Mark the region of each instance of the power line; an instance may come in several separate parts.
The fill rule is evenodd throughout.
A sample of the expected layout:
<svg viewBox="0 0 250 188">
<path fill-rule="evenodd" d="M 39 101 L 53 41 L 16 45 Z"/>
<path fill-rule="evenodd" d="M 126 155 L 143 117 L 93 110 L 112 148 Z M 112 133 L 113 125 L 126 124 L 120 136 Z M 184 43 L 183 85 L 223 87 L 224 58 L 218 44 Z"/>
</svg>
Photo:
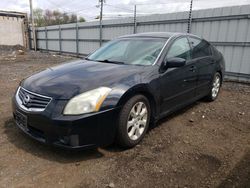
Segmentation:
<svg viewBox="0 0 250 188">
<path fill-rule="evenodd" d="M 130 11 L 131 13 L 129 14 L 134 14 L 134 10 L 121 7 L 108 4 L 105 4 L 105 5 L 119 9 L 124 10 Z M 146 14 L 144 15 L 149 14 L 153 14 L 151 13 L 145 13 L 139 11 L 139 10 L 135 11 L 138 13 L 136 14 Z M 136 3 L 136 5 L 137 5 L 137 4 Z"/>
<path fill-rule="evenodd" d="M 70 14 L 80 12 L 82 11 L 92 9 L 97 7 L 95 6 L 86 7 L 83 9 L 72 11 L 67 10 L 58 5 L 51 1 L 47 0 L 48 2 L 58 7 L 64 11 L 64 13 Z"/>
<path fill-rule="evenodd" d="M 59 9 L 63 9 L 62 10 L 67 12 L 68 10 L 65 9 L 60 6 L 52 1 L 48 0 L 46 1 L 49 2 L 51 4 L 52 4 L 58 8 L 59 6 Z"/>
<path fill-rule="evenodd" d="M 82 11 L 92 9 L 97 7 L 93 6 L 95 7 L 91 6 L 93 7 L 87 7 L 83 9 L 78 10 L 69 12 L 65 12 L 69 14 L 72 13 L 81 12 Z"/>
<path fill-rule="evenodd" d="M 134 5 L 170 5 L 172 3 L 137 3 Z"/>
<path fill-rule="evenodd" d="M 129 9 L 125 8 L 112 5 L 106 3 L 105 5 L 108 6 L 113 7 L 118 9 L 130 11 L 134 12 L 134 10 Z"/>
<path fill-rule="evenodd" d="M 126 14 L 134 14 L 135 8 L 134 10 L 130 9 L 128 9 L 116 6 L 108 4 L 104 4 L 106 5 L 117 8 L 123 10 L 132 11 L 129 13 Z M 150 15 L 153 13 L 140 12 L 137 8 L 136 13 L 138 15 Z"/>
<path fill-rule="evenodd" d="M 67 5 L 71 5 L 77 2 L 74 2 L 75 0 L 71 0 L 66 3 L 62 4 L 65 6 Z M 72 1 L 73 1 L 72 3 L 71 1 Z"/>
</svg>

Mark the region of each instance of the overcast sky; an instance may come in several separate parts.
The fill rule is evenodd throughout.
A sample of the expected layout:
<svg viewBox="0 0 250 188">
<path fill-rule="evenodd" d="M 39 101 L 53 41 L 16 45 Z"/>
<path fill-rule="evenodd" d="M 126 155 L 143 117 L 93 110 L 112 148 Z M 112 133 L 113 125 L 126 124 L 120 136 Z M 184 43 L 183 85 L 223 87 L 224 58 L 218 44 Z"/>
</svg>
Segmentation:
<svg viewBox="0 0 250 188">
<path fill-rule="evenodd" d="M 137 13 L 141 15 L 156 13 L 168 13 L 172 12 L 185 11 L 189 10 L 190 0 L 106 0 L 104 7 L 104 18 L 107 19 L 133 16 L 134 4 L 137 4 Z M 99 13 L 100 8 L 98 8 L 98 0 L 33 0 L 34 8 L 50 9 L 55 10 L 59 10 L 63 12 L 74 13 L 78 15 L 82 16 L 87 20 L 93 20 Z M 201 9 L 219 7 L 228 6 L 232 6 L 250 4 L 250 0 L 193 0 L 193 9 Z M 0 10 L 5 10 L 25 12 L 29 13 L 29 0 L 0 0 Z"/>
</svg>

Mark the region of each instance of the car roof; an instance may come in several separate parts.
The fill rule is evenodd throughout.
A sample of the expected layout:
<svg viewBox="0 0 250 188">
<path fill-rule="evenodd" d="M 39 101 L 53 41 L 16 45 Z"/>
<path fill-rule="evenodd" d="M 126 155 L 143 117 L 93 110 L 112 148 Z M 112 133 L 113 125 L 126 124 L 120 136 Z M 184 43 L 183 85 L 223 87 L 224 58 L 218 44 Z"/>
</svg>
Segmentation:
<svg viewBox="0 0 250 188">
<path fill-rule="evenodd" d="M 178 37 L 176 36 L 194 36 L 199 38 L 201 38 L 192 34 L 187 33 L 173 32 L 144 32 L 146 33 L 141 33 L 129 35 L 127 35 L 119 37 L 120 38 L 130 38 L 139 37 L 154 38 L 169 38 L 174 36 Z"/>
</svg>

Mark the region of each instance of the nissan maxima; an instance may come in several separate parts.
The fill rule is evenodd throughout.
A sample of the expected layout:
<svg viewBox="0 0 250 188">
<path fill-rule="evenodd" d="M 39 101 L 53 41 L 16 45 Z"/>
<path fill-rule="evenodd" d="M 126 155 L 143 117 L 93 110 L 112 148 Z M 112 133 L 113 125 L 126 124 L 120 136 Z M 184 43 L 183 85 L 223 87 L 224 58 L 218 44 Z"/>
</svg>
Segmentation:
<svg viewBox="0 0 250 188">
<path fill-rule="evenodd" d="M 13 98 L 13 113 L 17 126 L 28 135 L 41 142 L 69 149 L 86 148 L 104 146 L 117 142 L 121 147 L 130 148 L 138 144 L 144 137 L 149 127 L 160 119 L 202 98 L 213 101 L 217 98 L 223 80 L 225 65 L 223 56 L 215 47 L 205 40 L 194 35 L 179 33 L 159 33 L 155 32 L 130 35 L 120 37 L 107 43 L 84 59 L 71 62 L 44 70 L 23 80 L 17 89 Z"/>
</svg>

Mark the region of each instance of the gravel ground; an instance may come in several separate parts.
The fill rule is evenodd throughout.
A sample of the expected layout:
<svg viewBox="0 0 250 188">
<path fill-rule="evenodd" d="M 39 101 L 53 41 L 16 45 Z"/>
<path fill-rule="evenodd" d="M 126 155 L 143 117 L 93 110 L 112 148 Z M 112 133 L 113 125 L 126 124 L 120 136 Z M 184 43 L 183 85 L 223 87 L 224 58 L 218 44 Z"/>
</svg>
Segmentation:
<svg viewBox="0 0 250 188">
<path fill-rule="evenodd" d="M 212 103 L 200 101 L 162 120 L 153 128 L 149 132 L 141 144 L 131 150 L 122 150 L 115 146 L 78 152 L 66 151 L 43 145 L 29 138 L 18 130 L 12 118 L 11 98 L 20 80 L 34 73 L 44 69 L 73 59 L 71 57 L 31 52 L 21 52 L 22 49 L 4 50 L 0 48 L 0 141 L 0 187 L 47 187 L 174 187 L 250 187 L 250 85 L 247 85 L 225 82 L 218 99 Z"/>
</svg>

